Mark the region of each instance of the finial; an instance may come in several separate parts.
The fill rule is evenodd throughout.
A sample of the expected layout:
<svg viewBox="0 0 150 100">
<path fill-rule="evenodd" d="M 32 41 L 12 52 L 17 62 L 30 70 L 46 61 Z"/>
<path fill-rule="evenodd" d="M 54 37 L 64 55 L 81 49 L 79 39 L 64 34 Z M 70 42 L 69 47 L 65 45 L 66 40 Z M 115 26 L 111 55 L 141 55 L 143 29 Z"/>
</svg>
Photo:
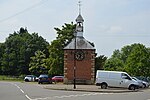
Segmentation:
<svg viewBox="0 0 150 100">
<path fill-rule="evenodd" d="M 79 0 L 78 2 L 79 10 L 79 14 L 81 14 L 81 1 Z"/>
</svg>

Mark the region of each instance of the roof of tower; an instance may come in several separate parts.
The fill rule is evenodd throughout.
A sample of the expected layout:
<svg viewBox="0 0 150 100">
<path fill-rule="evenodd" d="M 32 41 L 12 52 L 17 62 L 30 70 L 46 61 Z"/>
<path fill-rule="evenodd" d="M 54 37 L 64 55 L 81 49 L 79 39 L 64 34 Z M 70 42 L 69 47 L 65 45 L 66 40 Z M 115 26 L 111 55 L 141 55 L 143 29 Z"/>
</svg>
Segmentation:
<svg viewBox="0 0 150 100">
<path fill-rule="evenodd" d="M 76 19 L 77 24 L 79 22 L 84 22 L 84 20 L 82 16 L 81 15 L 80 13 Z"/>
<path fill-rule="evenodd" d="M 96 49 L 83 37 L 78 37 L 74 38 L 72 40 L 64 49 Z M 74 40 L 76 39 L 76 41 Z M 76 45 L 75 46 L 75 44 L 76 44 Z"/>
</svg>

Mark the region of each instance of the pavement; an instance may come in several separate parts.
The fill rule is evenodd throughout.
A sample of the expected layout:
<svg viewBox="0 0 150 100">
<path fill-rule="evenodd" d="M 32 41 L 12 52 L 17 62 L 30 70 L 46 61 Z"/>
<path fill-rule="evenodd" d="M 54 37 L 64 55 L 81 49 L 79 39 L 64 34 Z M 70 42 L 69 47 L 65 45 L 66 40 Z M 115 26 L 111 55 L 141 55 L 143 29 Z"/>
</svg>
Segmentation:
<svg viewBox="0 0 150 100">
<path fill-rule="evenodd" d="M 113 88 L 101 89 L 101 87 L 100 86 L 92 85 L 76 85 L 76 89 L 74 89 L 74 85 L 72 84 L 67 85 L 62 83 L 57 83 L 59 84 L 55 84 L 43 85 L 43 88 L 52 90 L 56 90 L 71 91 L 75 91 L 90 92 L 94 92 L 109 93 L 117 93 L 132 92 L 137 92 L 141 91 L 141 89 L 137 89 L 133 91 L 134 90 L 130 90 L 123 88 Z"/>
</svg>

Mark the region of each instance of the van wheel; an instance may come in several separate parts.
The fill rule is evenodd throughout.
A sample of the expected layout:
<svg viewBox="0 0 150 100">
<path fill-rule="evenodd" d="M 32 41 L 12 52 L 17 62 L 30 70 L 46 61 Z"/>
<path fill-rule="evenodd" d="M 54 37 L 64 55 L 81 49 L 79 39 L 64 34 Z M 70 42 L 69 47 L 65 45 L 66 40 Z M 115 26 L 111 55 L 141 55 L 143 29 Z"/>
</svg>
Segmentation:
<svg viewBox="0 0 150 100">
<path fill-rule="evenodd" d="M 133 85 L 130 85 L 129 88 L 129 90 L 135 90 L 137 88 Z"/>
<path fill-rule="evenodd" d="M 102 83 L 101 86 L 102 89 L 107 89 L 107 84 L 106 83 Z"/>
</svg>

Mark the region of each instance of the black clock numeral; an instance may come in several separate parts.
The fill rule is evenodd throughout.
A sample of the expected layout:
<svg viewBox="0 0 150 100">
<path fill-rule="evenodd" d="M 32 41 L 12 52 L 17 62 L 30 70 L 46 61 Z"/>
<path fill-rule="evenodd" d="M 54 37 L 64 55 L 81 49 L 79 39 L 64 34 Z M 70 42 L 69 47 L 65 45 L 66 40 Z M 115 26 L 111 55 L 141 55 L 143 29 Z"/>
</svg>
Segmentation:
<svg viewBox="0 0 150 100">
<path fill-rule="evenodd" d="M 82 51 L 77 51 L 75 54 L 75 59 L 78 60 L 83 60 L 84 58 L 84 52 Z"/>
</svg>

